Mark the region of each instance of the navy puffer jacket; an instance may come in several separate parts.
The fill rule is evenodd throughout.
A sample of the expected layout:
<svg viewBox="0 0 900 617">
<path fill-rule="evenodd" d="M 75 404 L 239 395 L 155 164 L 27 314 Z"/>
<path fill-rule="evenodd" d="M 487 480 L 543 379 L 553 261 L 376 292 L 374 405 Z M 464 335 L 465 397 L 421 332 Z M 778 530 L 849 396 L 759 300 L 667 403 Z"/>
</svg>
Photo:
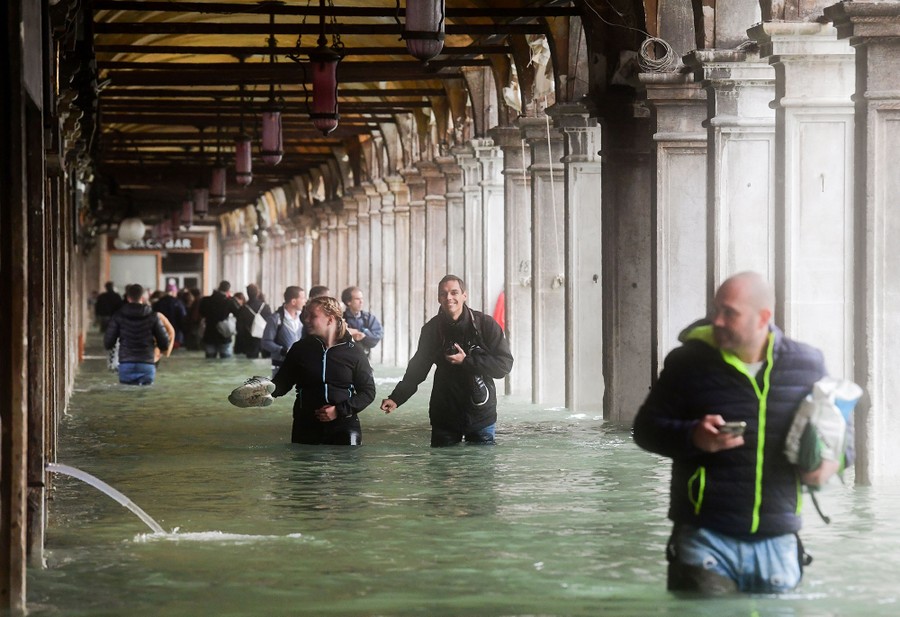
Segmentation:
<svg viewBox="0 0 900 617">
<path fill-rule="evenodd" d="M 168 348 L 169 340 L 167 333 L 158 316 L 149 305 L 128 302 L 112 316 L 104 336 L 104 348 L 112 349 L 118 339 L 120 344 L 119 351 L 119 363 L 154 363 L 154 346 L 164 351 Z"/>
<path fill-rule="evenodd" d="M 683 337 L 684 344 L 667 355 L 662 373 L 639 411 L 634 424 L 634 441 L 643 448 L 673 459 L 669 518 L 675 522 L 706 528 L 740 538 L 768 537 L 799 531 L 801 524 L 799 503 L 800 487 L 796 468 L 788 462 L 783 452 L 785 438 L 797 407 L 816 382 L 826 374 L 821 352 L 809 346 L 786 338 L 778 328 L 771 327 L 766 362 L 753 379 L 735 356 L 716 347 L 712 335 L 712 326 L 697 327 Z M 744 446 L 709 454 L 696 448 L 690 438 L 694 427 L 707 414 L 719 414 L 727 421 L 745 421 Z"/>
</svg>

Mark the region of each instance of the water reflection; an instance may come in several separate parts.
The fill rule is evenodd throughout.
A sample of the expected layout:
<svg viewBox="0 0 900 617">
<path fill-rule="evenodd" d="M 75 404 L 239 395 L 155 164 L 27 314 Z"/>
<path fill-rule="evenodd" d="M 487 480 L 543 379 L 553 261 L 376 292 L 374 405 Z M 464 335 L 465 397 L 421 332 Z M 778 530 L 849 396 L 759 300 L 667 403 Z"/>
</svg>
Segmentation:
<svg viewBox="0 0 900 617">
<path fill-rule="evenodd" d="M 381 615 L 543 615 L 807 617 L 834 615 L 894 616 L 899 611 L 894 572 L 900 571 L 900 492 L 897 487 L 867 488 L 830 487 L 820 495 L 822 506 L 835 522 L 826 527 L 807 503 L 803 540 L 816 559 L 798 592 L 784 597 L 744 597 L 710 600 L 677 600 L 664 591 L 668 460 L 643 453 L 632 444 L 627 427 L 606 425 L 597 418 L 510 401 L 501 402 L 497 447 L 429 448 L 427 386 L 399 411 L 385 417 L 373 407 L 361 415 L 366 443 L 360 449 L 290 445 L 291 400 L 281 400 L 262 410 L 232 408 L 224 401 L 229 391 L 259 369 L 249 361 L 206 363 L 200 356 L 172 358 L 154 386 L 139 390 L 118 386 L 100 361 L 86 362 L 60 433 L 60 459 L 100 476 L 140 505 L 173 534 L 151 539 L 134 516 L 75 482 L 57 482 L 51 507 L 46 570 L 29 571 L 31 615 L 95 616 L 298 615 L 376 616 Z M 377 400 L 388 394 L 400 372 L 380 369 Z"/>
</svg>

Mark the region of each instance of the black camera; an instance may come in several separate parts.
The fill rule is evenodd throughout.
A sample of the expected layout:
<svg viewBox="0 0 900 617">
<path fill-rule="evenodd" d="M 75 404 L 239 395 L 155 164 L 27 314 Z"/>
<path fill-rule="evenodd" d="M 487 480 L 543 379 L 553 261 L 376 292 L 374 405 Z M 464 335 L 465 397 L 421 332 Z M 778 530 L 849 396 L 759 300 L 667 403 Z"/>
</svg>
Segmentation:
<svg viewBox="0 0 900 617">
<path fill-rule="evenodd" d="M 444 354 L 449 356 L 450 355 L 455 355 L 460 352 L 459 351 L 456 346 L 456 344 L 451 342 L 452 343 L 447 343 L 447 346 L 444 351 Z"/>
</svg>

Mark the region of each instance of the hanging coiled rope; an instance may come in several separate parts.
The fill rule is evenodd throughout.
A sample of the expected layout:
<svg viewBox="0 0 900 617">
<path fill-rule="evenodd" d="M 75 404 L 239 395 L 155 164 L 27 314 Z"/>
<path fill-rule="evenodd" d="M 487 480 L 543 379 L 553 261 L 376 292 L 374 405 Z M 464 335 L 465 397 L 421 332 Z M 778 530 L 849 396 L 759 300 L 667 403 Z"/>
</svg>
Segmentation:
<svg viewBox="0 0 900 617">
<path fill-rule="evenodd" d="M 653 73 L 659 73 L 672 72 L 676 70 L 679 64 L 679 60 L 671 46 L 665 40 L 655 37 L 648 37 L 641 45 L 638 52 L 638 63 L 643 71 Z"/>
</svg>

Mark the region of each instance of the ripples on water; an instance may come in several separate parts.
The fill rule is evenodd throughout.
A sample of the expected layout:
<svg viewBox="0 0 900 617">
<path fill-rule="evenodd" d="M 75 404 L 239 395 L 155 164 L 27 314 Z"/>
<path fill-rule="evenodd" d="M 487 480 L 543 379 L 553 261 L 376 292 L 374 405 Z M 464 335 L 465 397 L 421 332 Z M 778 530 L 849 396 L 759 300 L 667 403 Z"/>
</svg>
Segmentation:
<svg viewBox="0 0 900 617">
<path fill-rule="evenodd" d="M 169 359 L 152 388 L 120 387 L 101 360 L 86 360 L 60 434 L 59 462 L 82 468 L 121 490 L 172 533 L 148 535 L 139 519 L 93 489 L 68 478 L 55 478 L 47 542 L 47 568 L 28 573 L 31 615 L 184 615 L 475 615 L 590 615 L 635 616 L 656 615 L 827 616 L 900 614 L 894 578 L 900 567 L 899 501 L 897 488 L 828 487 L 820 501 L 835 523 L 825 527 L 809 506 L 803 538 L 816 559 L 798 593 L 782 597 L 746 597 L 699 601 L 675 599 L 664 591 L 668 462 L 636 449 L 626 427 L 606 425 L 594 415 L 542 409 L 522 402 L 502 401 L 497 447 L 428 448 L 427 383 L 410 403 L 387 417 L 373 406 L 363 413 L 364 447 L 354 449 L 289 445 L 292 395 L 265 409 L 236 409 L 225 402 L 228 392 L 250 374 L 269 374 L 266 361 L 208 362 L 194 352 Z M 388 394 L 401 373 L 395 369 L 378 369 L 378 401 Z"/>
</svg>

